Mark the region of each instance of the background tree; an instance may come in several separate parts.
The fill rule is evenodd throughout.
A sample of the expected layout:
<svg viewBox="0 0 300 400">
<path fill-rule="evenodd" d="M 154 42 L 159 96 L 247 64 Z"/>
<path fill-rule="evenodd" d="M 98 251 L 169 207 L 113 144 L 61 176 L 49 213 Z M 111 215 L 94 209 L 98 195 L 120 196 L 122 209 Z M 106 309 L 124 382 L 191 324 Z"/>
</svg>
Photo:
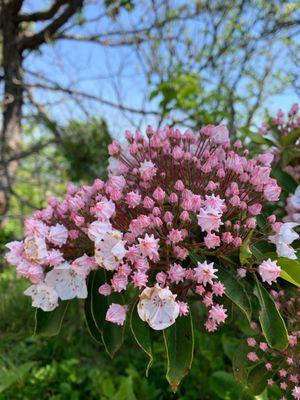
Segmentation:
<svg viewBox="0 0 300 400">
<path fill-rule="evenodd" d="M 20 161 L 45 150 L 49 146 L 63 146 L 62 131 L 70 120 L 88 120 L 97 115 L 105 116 L 110 131 L 115 134 L 127 127 L 142 127 L 147 123 L 178 123 L 197 128 L 205 122 L 227 120 L 232 131 L 238 126 L 254 123 L 270 95 L 297 91 L 297 40 L 299 36 L 299 4 L 287 0 L 265 1 L 174 1 L 170 0 L 148 1 L 57 0 L 50 2 L 48 8 L 38 1 L 33 4 L 24 0 L 1 0 L 2 70 L 3 110 L 1 144 L 1 212 L 4 216 L 9 208 L 9 198 L 21 196 L 16 190 L 14 179 Z M 25 140 L 24 129 L 29 123 L 41 132 L 32 136 L 32 140 Z"/>
</svg>

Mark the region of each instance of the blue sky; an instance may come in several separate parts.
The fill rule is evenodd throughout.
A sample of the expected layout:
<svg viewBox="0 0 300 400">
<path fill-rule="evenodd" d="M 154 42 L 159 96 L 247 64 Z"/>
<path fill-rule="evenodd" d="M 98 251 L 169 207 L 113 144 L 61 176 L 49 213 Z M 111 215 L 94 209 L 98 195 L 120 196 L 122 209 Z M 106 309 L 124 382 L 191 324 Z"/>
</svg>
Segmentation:
<svg viewBox="0 0 300 400">
<path fill-rule="evenodd" d="M 140 109 L 144 107 L 143 102 L 149 92 L 141 66 L 135 52 L 126 47 L 116 47 L 112 48 L 100 46 L 91 43 L 62 40 L 58 44 L 41 46 L 41 54 L 31 53 L 26 60 L 26 69 L 41 73 L 51 80 L 58 82 L 60 85 L 89 93 L 117 103 L 120 97 L 126 106 Z M 80 105 L 66 100 L 66 96 L 59 96 L 40 90 L 35 90 L 35 97 L 42 102 L 55 102 L 51 107 L 51 113 L 62 123 L 70 118 L 88 118 L 93 115 L 100 115 L 108 120 L 113 136 L 119 136 L 119 132 L 134 126 L 144 128 L 147 123 L 156 123 L 156 118 L 151 116 L 143 118 L 136 114 L 131 115 L 122 113 L 118 110 L 90 101 L 84 101 L 86 113 L 82 111 Z M 287 88 L 280 93 L 270 98 L 265 102 L 264 107 L 273 112 L 280 107 L 286 111 L 295 102 L 300 100 L 291 88 Z M 123 27 L 135 26 L 136 19 L 140 17 L 139 9 L 132 13 L 122 12 L 117 24 Z M 45 2 L 38 0 L 26 0 L 24 6 L 24 11 L 30 11 L 45 8 Z M 98 1 L 85 9 L 87 18 L 91 18 L 101 12 Z M 111 31 L 113 23 L 107 17 L 101 21 L 101 31 Z M 92 24 L 88 27 L 73 32 L 90 33 L 98 29 L 97 24 Z M 157 100 L 153 100 L 150 104 L 147 104 L 147 109 L 157 109 Z M 289 60 L 282 60 L 280 68 L 284 68 L 285 64 Z M 116 95 L 116 86 L 121 91 Z M 262 118 L 262 114 L 257 117 L 258 122 Z M 34 29 L 40 29 L 39 24 Z"/>
</svg>

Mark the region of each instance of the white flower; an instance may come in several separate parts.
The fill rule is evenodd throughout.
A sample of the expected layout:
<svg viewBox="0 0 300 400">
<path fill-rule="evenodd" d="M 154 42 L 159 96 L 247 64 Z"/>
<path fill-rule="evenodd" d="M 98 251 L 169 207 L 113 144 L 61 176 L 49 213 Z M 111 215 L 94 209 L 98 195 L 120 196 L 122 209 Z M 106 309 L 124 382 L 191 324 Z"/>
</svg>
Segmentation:
<svg viewBox="0 0 300 400">
<path fill-rule="evenodd" d="M 299 185 L 296 190 L 294 194 L 290 196 L 290 202 L 293 208 L 300 211 L 300 185 Z"/>
<path fill-rule="evenodd" d="M 60 224 L 57 223 L 56 225 L 51 227 L 48 235 L 47 238 L 50 242 L 60 247 L 64 244 L 66 243 L 68 236 L 68 231 L 65 227 L 64 225 Z"/>
<path fill-rule="evenodd" d="M 292 259 L 297 259 L 295 251 L 290 245 L 293 241 L 299 238 L 299 235 L 292 229 L 299 225 L 298 223 L 288 222 L 281 225 L 279 230 L 276 234 L 268 237 L 269 240 L 276 245 L 276 250 L 279 257 L 284 257 Z"/>
<path fill-rule="evenodd" d="M 96 247 L 95 252 L 95 258 L 99 265 L 103 266 L 106 270 L 115 270 L 119 265 L 121 263 L 126 252 L 125 247 L 126 242 L 122 240 L 122 233 L 116 230 L 111 231 L 106 233 L 100 241 Z"/>
<path fill-rule="evenodd" d="M 30 236 L 25 239 L 24 244 L 24 249 L 25 255 L 28 260 L 39 264 L 43 264 L 46 260 L 48 255 L 45 239 L 41 237 L 37 236 Z"/>
<path fill-rule="evenodd" d="M 53 311 L 58 305 L 58 295 L 54 288 L 44 283 L 39 283 L 39 284 L 31 286 L 24 291 L 24 294 L 32 297 L 32 306 L 35 307 L 40 308 L 44 311 Z"/>
<path fill-rule="evenodd" d="M 137 307 L 139 317 L 144 321 L 148 323 L 151 328 L 155 330 L 161 330 L 165 329 L 170 326 L 174 323 L 179 314 L 179 304 L 175 301 L 176 297 L 169 289 L 168 287 L 162 289 L 157 283 L 153 288 L 148 287 L 144 289 L 140 296 L 140 300 Z"/>
<path fill-rule="evenodd" d="M 54 268 L 46 274 L 45 283 L 55 289 L 59 297 L 63 300 L 67 300 L 75 298 L 87 298 L 86 276 L 82 273 L 81 269 L 78 270 L 70 265 L 66 263 Z"/>
<path fill-rule="evenodd" d="M 91 240 L 95 242 L 95 245 L 98 246 L 101 240 L 102 240 L 106 233 L 112 230 L 112 226 L 110 222 L 108 221 L 93 221 L 95 222 L 91 223 L 88 229 L 88 235 Z"/>
</svg>

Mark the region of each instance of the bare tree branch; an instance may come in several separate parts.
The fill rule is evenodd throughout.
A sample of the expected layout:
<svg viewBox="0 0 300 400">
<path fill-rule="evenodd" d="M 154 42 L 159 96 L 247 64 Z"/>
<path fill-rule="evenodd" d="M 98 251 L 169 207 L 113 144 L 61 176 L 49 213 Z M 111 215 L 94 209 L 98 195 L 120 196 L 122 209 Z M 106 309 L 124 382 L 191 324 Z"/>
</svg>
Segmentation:
<svg viewBox="0 0 300 400">
<path fill-rule="evenodd" d="M 61 27 L 81 8 L 83 4 L 83 0 L 72 0 L 68 2 L 68 5 L 62 13 L 62 14 L 55 19 L 43 29 L 38 33 L 33 35 L 24 33 L 21 37 L 20 42 L 19 40 L 19 45 L 22 50 L 27 49 L 32 50 L 39 47 L 43 43 L 52 37 L 55 32 Z"/>
<path fill-rule="evenodd" d="M 34 22 L 47 20 L 53 18 L 54 16 L 61 7 L 69 2 L 69 0 L 56 0 L 51 7 L 46 10 L 42 11 L 35 12 L 30 14 L 21 14 L 17 17 L 18 22 Z"/>
</svg>

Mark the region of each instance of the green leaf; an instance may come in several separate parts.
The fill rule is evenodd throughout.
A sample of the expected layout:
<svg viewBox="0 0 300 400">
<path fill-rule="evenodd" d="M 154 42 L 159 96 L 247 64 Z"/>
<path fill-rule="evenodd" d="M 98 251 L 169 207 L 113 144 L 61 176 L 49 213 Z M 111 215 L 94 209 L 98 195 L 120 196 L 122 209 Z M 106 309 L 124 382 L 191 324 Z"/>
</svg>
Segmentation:
<svg viewBox="0 0 300 400">
<path fill-rule="evenodd" d="M 113 293 L 109 296 L 101 296 L 98 291 L 99 286 L 106 282 L 107 282 L 106 271 L 102 268 L 94 272 L 91 277 L 92 281 L 91 286 L 91 312 L 95 325 L 102 334 L 102 340 L 106 350 L 110 357 L 113 357 L 123 343 L 124 333 L 125 326 L 120 326 L 106 321 L 105 318 L 107 310 L 112 303 L 121 304 L 125 303 L 120 293 Z"/>
<path fill-rule="evenodd" d="M 274 372 L 266 370 L 265 363 L 260 363 L 252 368 L 248 376 L 247 384 L 249 388 L 254 395 L 258 395 L 262 393 L 266 387 L 267 385 L 267 380 L 271 378 L 273 376 Z"/>
<path fill-rule="evenodd" d="M 247 354 L 249 350 L 249 348 L 245 342 L 244 342 L 239 346 L 238 346 L 234 354 L 232 362 L 233 369 L 233 373 L 235 378 L 239 383 L 244 383 L 244 385 L 247 381 L 248 375 L 248 369 L 251 364 L 247 357 Z"/>
<path fill-rule="evenodd" d="M 244 241 L 241 247 L 240 246 L 239 257 L 240 261 L 242 265 L 245 265 L 250 264 L 251 260 L 253 256 L 249 246 L 253 234 L 253 230 L 251 230 Z"/>
<path fill-rule="evenodd" d="M 218 276 L 220 280 L 225 286 L 225 293 L 228 298 L 241 309 L 246 316 L 249 322 L 251 321 L 252 309 L 250 300 L 248 295 L 244 287 L 240 281 L 222 266 L 218 266 Z"/>
<path fill-rule="evenodd" d="M 268 292 L 260 283 L 255 274 L 255 280 L 256 280 L 254 292 L 259 301 L 260 307 L 259 318 L 262 330 L 270 347 L 280 350 L 284 350 L 288 344 L 288 334 L 286 326 L 284 321 L 282 317 L 276 307 L 275 303 L 273 299 Z"/>
<path fill-rule="evenodd" d="M 273 177 L 277 180 L 279 185 L 285 190 L 289 193 L 294 193 L 297 187 L 297 183 L 287 172 L 283 171 L 280 165 L 276 165 L 272 170 L 272 173 Z"/>
<path fill-rule="evenodd" d="M 50 312 L 45 312 L 40 309 L 36 309 L 35 318 L 35 325 L 34 334 L 41 336 L 52 336 L 57 335 L 60 331 L 65 314 L 69 304 L 69 301 L 62 301 L 57 308 Z"/>
<path fill-rule="evenodd" d="M 286 135 L 282 135 L 280 139 L 281 142 L 283 146 L 286 146 L 292 143 L 296 143 L 296 142 L 300 137 L 300 128 L 296 128 L 298 129 L 294 129 L 293 131 Z"/>
<path fill-rule="evenodd" d="M 282 257 L 277 260 L 277 264 L 281 267 L 281 271 L 280 276 L 287 281 L 299 287 L 300 287 L 300 264 L 299 260 L 293 260 L 286 258 Z"/>
<path fill-rule="evenodd" d="M 214 393 L 220 398 L 225 400 L 229 399 L 233 399 L 237 400 L 242 398 L 242 394 L 244 388 L 236 382 L 231 374 L 227 372 L 223 371 L 215 371 L 209 379 L 209 385 Z"/>
<path fill-rule="evenodd" d="M 149 370 L 152 365 L 153 361 L 153 354 L 152 343 L 150 333 L 150 329 L 147 323 L 141 320 L 138 315 L 136 306 L 137 306 L 138 299 L 133 306 L 131 310 L 130 319 L 130 325 L 132 333 L 137 343 L 141 348 L 145 352 L 149 358 L 149 360 L 146 371 L 147 378 Z"/>
<path fill-rule="evenodd" d="M 106 321 L 103 326 L 102 337 L 103 343 L 107 352 L 112 359 L 118 350 L 119 350 L 123 343 L 124 337 L 124 330 L 125 326 L 120 326 Z"/>
<path fill-rule="evenodd" d="M 37 363 L 29 361 L 20 365 L 15 366 L 11 367 L 8 369 L 0 369 L 0 393 L 4 392 L 6 390 L 12 386 L 14 385 L 14 386 L 18 383 L 25 383 L 28 375 L 32 367 Z"/>
<path fill-rule="evenodd" d="M 134 393 L 133 386 L 133 380 L 131 376 L 127 377 L 125 377 L 122 379 L 120 387 L 116 394 L 113 396 L 112 400 L 137 400 L 137 399 Z"/>
<path fill-rule="evenodd" d="M 174 392 L 176 391 L 181 381 L 189 372 L 192 366 L 194 347 L 194 337 L 191 313 L 189 315 L 177 318 L 174 324 L 165 330 L 164 329 L 163 333 L 167 355 L 168 364 L 166 377 Z"/>
<path fill-rule="evenodd" d="M 94 275 L 90 275 L 89 279 L 88 280 L 88 297 L 85 301 L 84 307 L 85 315 L 85 320 L 88 332 L 95 341 L 99 343 L 102 343 L 101 331 L 100 331 L 95 323 L 92 313 L 92 287 Z"/>
</svg>

